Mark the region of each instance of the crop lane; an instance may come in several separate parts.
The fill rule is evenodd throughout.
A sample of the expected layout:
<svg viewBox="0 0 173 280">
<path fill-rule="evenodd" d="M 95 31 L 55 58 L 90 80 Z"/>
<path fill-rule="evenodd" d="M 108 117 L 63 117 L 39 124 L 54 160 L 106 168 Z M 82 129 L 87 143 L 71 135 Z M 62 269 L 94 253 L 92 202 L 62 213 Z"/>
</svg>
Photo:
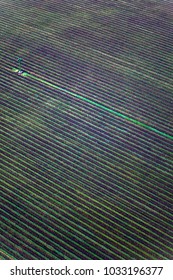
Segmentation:
<svg viewBox="0 0 173 280">
<path fill-rule="evenodd" d="M 128 259 L 169 259 L 172 253 L 171 248 L 172 207 L 173 133 L 172 124 L 173 85 L 171 48 L 172 44 L 171 30 L 173 26 L 172 18 L 168 3 L 161 1 L 128 1 L 124 0 L 112 1 L 67 1 L 54 5 L 55 1 L 22 1 L 1 1 L 1 13 L 0 80 L 0 88 L 2 104 L 2 156 L 3 166 L 1 176 L 1 190 L 3 221 L 1 231 L 3 238 L 3 249 L 0 253 L 1 259 Z M 23 60 L 22 66 L 23 74 L 19 76 L 17 60 L 20 56 Z"/>
<path fill-rule="evenodd" d="M 47 204 L 46 202 L 45 206 Z M 52 206 L 51 209 L 53 206 L 52 204 Z M 47 212 L 47 211 L 46 210 L 46 212 Z M 100 218 L 101 218 L 101 217 L 100 216 Z M 118 218 L 118 217 L 117 216 L 117 218 Z M 60 221 L 59 220 L 59 222 L 60 222 Z M 97 225 L 98 225 L 98 224 L 97 223 Z M 144 228 L 144 230 L 145 230 L 145 229 Z M 109 240 L 109 242 L 110 242 L 110 241 Z"/>
</svg>

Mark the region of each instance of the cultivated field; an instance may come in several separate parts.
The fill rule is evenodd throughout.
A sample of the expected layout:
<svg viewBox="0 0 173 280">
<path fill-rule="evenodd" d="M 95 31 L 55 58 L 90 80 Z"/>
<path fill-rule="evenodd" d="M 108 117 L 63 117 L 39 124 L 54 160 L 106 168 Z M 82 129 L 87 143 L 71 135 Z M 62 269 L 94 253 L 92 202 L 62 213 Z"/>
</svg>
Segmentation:
<svg viewBox="0 0 173 280">
<path fill-rule="evenodd" d="M 48 1 L 0 0 L 0 91 L 2 106 L 2 117 L 1 150 L 3 162 L 1 174 L 1 204 L 2 220 L 1 233 L 2 247 L 0 253 L 1 259 L 173 259 L 172 189 L 173 157 L 173 6 L 172 1 L 129 0 L 125 1 L 98 0 Z M 22 58 L 22 75 L 18 75 L 18 58 Z"/>
</svg>

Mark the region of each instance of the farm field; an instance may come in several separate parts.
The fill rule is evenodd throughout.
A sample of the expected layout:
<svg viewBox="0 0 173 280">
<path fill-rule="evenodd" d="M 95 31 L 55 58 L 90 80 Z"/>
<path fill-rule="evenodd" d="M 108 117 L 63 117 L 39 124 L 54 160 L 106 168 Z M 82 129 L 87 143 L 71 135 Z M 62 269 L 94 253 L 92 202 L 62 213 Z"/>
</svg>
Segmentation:
<svg viewBox="0 0 173 280">
<path fill-rule="evenodd" d="M 0 253 L 0 259 L 42 259 L 46 260 L 115 259 L 173 259 L 173 253 L 173 177 L 173 8 L 173 2 L 148 0 L 125 1 L 103 0 L 94 1 L 88 0 L 61 1 L 31 0 L 0 0 L 0 92 L 2 113 L 1 132 L 1 149 L 2 159 L 0 196 L 1 204 L 1 223 L 0 230 L 2 246 Z M 21 58 L 22 74 L 17 73 L 20 69 L 19 58 Z"/>
</svg>

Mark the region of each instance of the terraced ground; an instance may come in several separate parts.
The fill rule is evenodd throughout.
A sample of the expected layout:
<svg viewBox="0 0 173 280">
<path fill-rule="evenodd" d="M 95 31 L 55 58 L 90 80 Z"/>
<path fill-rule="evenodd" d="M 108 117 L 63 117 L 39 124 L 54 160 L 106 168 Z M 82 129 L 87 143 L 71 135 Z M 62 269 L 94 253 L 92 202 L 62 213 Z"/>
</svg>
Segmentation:
<svg viewBox="0 0 173 280">
<path fill-rule="evenodd" d="M 102 0 L 48 1 L 0 0 L 0 89 L 2 106 L 1 147 L 2 160 L 1 179 L 1 259 L 173 259 L 173 254 L 173 171 L 173 28 L 173 1 L 140 1 Z M 19 76 L 16 71 L 20 68 L 17 63 L 18 56 L 23 59 L 22 67 L 24 74 Z"/>
</svg>

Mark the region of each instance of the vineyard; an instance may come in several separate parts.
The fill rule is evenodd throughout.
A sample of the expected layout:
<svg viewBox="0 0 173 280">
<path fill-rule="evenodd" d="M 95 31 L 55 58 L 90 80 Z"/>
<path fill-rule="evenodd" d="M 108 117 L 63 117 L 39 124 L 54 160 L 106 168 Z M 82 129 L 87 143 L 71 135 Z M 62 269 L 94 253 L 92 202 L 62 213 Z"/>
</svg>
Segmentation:
<svg viewBox="0 0 173 280">
<path fill-rule="evenodd" d="M 0 196 L 1 204 L 1 238 L 2 246 L 0 252 L 0 259 L 66 260 L 95 259 L 99 260 L 108 259 L 173 259 L 173 177 L 173 5 L 172 1 L 131 0 L 127 1 L 115 0 L 75 0 L 71 1 L 49 0 L 28 0 L 0 0 L 0 90 L 2 114 L 1 131 L 1 151 L 2 159 Z"/>
</svg>

